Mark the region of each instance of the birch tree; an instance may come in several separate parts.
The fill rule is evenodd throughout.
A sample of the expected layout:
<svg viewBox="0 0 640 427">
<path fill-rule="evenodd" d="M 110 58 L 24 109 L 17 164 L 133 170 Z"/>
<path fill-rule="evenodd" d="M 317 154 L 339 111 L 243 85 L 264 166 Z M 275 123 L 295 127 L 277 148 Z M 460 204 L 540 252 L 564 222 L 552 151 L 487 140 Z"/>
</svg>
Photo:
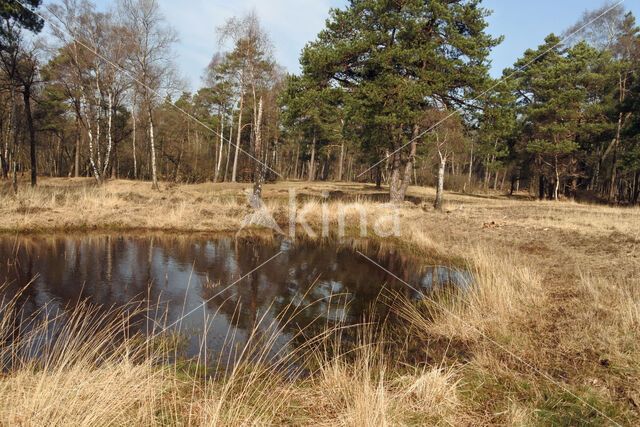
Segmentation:
<svg viewBox="0 0 640 427">
<path fill-rule="evenodd" d="M 233 47 L 232 51 L 226 55 L 224 69 L 235 79 L 239 101 L 238 128 L 237 138 L 232 175 L 232 182 L 236 182 L 237 178 L 238 158 L 242 137 L 242 121 L 243 113 L 246 103 L 246 91 L 249 90 L 252 102 L 252 118 L 251 151 L 255 153 L 256 132 L 258 128 L 258 93 L 270 75 L 274 67 L 274 62 L 272 58 L 272 44 L 268 34 L 262 27 L 254 11 L 242 17 L 232 17 L 222 26 L 218 30 L 220 44 L 230 41 Z"/>
<path fill-rule="evenodd" d="M 154 119 L 154 110 L 161 101 L 160 91 L 169 87 L 173 77 L 171 55 L 173 46 L 177 41 L 177 37 L 174 31 L 165 21 L 160 11 L 158 0 L 119 0 L 119 11 L 122 23 L 127 33 L 131 54 L 127 67 L 132 77 L 134 89 L 139 95 L 141 102 L 140 106 L 144 111 L 148 121 L 148 134 L 150 146 L 152 181 L 152 189 L 158 190 L 157 162 Z"/>
</svg>

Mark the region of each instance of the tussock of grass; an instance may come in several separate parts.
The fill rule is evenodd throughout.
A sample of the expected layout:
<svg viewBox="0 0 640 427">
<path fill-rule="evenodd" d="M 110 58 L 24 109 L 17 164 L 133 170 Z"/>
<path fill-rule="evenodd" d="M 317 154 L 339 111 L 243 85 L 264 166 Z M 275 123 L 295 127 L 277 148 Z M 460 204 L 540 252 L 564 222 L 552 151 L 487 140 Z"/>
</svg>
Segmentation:
<svg viewBox="0 0 640 427">
<path fill-rule="evenodd" d="M 454 369 L 426 368 L 399 375 L 391 372 L 395 365 L 383 348 L 384 336 L 367 332 L 369 327 L 363 324 L 358 344 L 348 353 L 328 357 L 324 349 L 328 340 L 340 340 L 340 330 L 329 331 L 309 340 L 310 346 L 282 356 L 286 366 L 293 361 L 302 362 L 300 355 L 316 361 L 314 370 L 307 378 L 291 377 L 269 363 L 266 354 L 274 342 L 268 338 L 260 340 L 264 347 L 254 347 L 250 340 L 243 351 L 247 354 L 227 367 L 226 374 L 202 377 L 199 369 L 186 369 L 180 361 L 169 362 L 167 349 L 137 335 L 128 337 L 130 322 L 142 312 L 136 309 L 103 311 L 85 304 L 49 317 L 45 311 L 24 317 L 17 297 L 3 302 L 0 317 L 3 335 L 9 337 L 0 343 L 0 353 L 6 362 L 4 375 L 0 381 L 0 420 L 4 423 L 30 425 L 76 425 L 133 424 L 148 425 L 179 424 L 216 425 L 303 423 L 322 425 L 382 425 L 452 418 L 458 405 L 456 373 Z"/>
</svg>

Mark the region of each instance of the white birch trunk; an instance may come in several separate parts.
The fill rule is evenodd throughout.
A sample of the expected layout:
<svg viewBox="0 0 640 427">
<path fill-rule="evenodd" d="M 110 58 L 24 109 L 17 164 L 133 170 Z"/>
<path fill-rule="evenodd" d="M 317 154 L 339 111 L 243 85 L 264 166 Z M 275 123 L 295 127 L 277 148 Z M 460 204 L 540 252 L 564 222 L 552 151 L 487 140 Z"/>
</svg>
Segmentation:
<svg viewBox="0 0 640 427">
<path fill-rule="evenodd" d="M 108 96 L 108 108 L 107 119 L 108 117 L 107 126 L 108 126 L 107 133 L 107 149 L 106 153 L 104 166 L 102 174 L 104 176 L 106 176 L 107 172 L 110 162 L 110 158 L 112 150 L 112 117 L 113 101 L 113 97 L 111 92 L 109 89 Z"/>
<path fill-rule="evenodd" d="M 242 116 L 244 104 L 244 95 L 242 92 L 241 96 L 239 110 L 237 141 L 235 149 L 235 153 L 234 158 L 232 174 L 232 182 L 237 182 L 237 171 L 239 152 L 241 140 L 242 130 Z M 240 89 L 243 91 L 243 88 Z"/>
<path fill-rule="evenodd" d="M 156 156 L 155 147 L 154 130 L 152 112 L 150 106 L 148 110 L 149 127 L 150 141 L 151 149 L 152 183 L 152 190 L 158 190 L 159 188 L 158 186 L 157 175 Z"/>
<path fill-rule="evenodd" d="M 94 143 L 93 134 L 91 126 L 91 123 L 87 115 L 87 121 L 86 119 L 88 135 L 89 153 L 90 162 L 95 178 L 100 185 L 101 181 L 101 177 L 100 174 L 99 169 L 96 165 L 95 159 L 94 148 Z M 86 110 L 86 101 L 83 96 L 81 103 Z"/>
</svg>

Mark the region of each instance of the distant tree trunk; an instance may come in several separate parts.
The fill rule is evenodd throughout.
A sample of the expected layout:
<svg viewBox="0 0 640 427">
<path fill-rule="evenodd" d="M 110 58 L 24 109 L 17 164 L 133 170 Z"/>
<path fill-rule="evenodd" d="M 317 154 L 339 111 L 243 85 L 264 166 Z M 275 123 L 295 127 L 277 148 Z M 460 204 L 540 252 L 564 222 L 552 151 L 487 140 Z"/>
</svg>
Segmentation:
<svg viewBox="0 0 640 427">
<path fill-rule="evenodd" d="M 401 195 L 403 200 L 405 199 L 408 188 L 411 181 L 411 173 L 413 170 L 417 148 L 417 137 L 419 130 L 418 126 L 415 126 L 414 129 L 412 140 L 410 147 L 410 152 L 407 164 L 405 165 L 405 169 L 402 183 L 400 189 Z"/>
<path fill-rule="evenodd" d="M 14 151 L 14 156 L 13 165 L 12 170 L 13 168 L 13 185 L 14 193 L 17 194 L 18 192 L 18 188 L 17 169 L 17 163 L 15 159 L 15 155 L 16 153 Z"/>
<path fill-rule="evenodd" d="M 575 198 L 578 188 L 578 179 L 577 177 L 573 177 L 571 184 L 570 193 L 571 197 L 573 197 Z"/>
<path fill-rule="evenodd" d="M 225 170 L 223 180 L 225 182 L 227 182 L 228 176 L 228 172 L 231 154 L 232 150 L 233 128 L 233 109 L 232 109 L 229 120 L 230 134 L 229 133 L 228 147 L 226 159 L 225 164 Z"/>
<path fill-rule="evenodd" d="M 36 148 L 35 127 L 34 127 L 32 114 L 30 102 L 30 88 L 25 86 L 23 93 L 24 105 L 28 128 L 29 133 L 30 147 L 31 176 L 31 186 L 37 186 L 36 157 Z"/>
<path fill-rule="evenodd" d="M 133 163 L 133 176 L 134 180 L 137 179 L 138 171 L 137 165 L 136 146 L 136 123 L 137 121 L 135 115 L 135 101 L 132 110 L 132 122 L 133 126 L 132 133 L 132 141 Z"/>
<path fill-rule="evenodd" d="M 400 170 L 401 164 L 401 153 L 398 151 L 391 156 L 390 162 L 391 170 L 391 174 L 389 179 L 390 199 L 390 203 L 402 203 L 404 200 L 404 196 L 401 192 Z M 394 143 L 394 148 L 399 145 L 398 143 Z"/>
<path fill-rule="evenodd" d="M 300 141 L 299 141 L 296 147 L 295 165 L 294 170 L 294 179 L 298 180 L 298 171 L 299 155 L 300 145 Z"/>
<path fill-rule="evenodd" d="M 222 114 L 220 118 L 220 130 L 218 150 L 217 161 L 214 178 L 214 183 L 217 183 L 221 168 L 223 151 L 224 145 L 224 114 Z"/>
<path fill-rule="evenodd" d="M 312 150 L 310 162 L 309 166 L 309 170 L 308 181 L 310 182 L 315 180 L 315 163 L 316 141 L 316 132 L 314 131 L 313 139 L 312 144 Z"/>
<path fill-rule="evenodd" d="M 2 149 L 2 153 L 0 156 L 2 159 L 2 165 L 1 172 L 4 179 L 8 179 L 9 169 L 9 146 L 10 130 L 10 126 L 9 126 L 6 133 L 5 138 L 5 143 Z"/>
<path fill-rule="evenodd" d="M 261 129 L 263 110 L 263 101 L 260 97 L 258 108 L 258 112 L 256 124 L 254 156 L 254 186 L 253 193 L 254 197 L 261 198 L 262 196 L 262 188 L 265 178 L 265 170 L 262 139 L 262 129 Z"/>
<path fill-rule="evenodd" d="M 545 194 L 545 182 L 543 175 L 540 175 L 539 178 L 539 198 L 540 200 L 544 200 Z"/>
<path fill-rule="evenodd" d="M 103 170 L 102 175 L 106 177 L 109 165 L 111 158 L 112 147 L 113 143 L 112 138 L 112 130 L 113 96 L 110 90 L 108 93 L 108 110 L 107 114 L 108 118 L 107 129 L 107 151 L 105 157 L 105 161 Z"/>
<path fill-rule="evenodd" d="M 99 84 L 99 76 L 96 80 L 97 92 L 100 97 L 100 101 L 97 110 L 96 126 L 95 143 L 95 152 L 97 160 L 97 168 L 100 173 L 101 179 L 102 181 L 102 163 L 100 146 L 101 134 L 101 105 L 102 101 L 101 96 L 101 92 Z"/>
<path fill-rule="evenodd" d="M 102 184 L 100 172 L 95 162 L 94 144 L 93 135 L 91 124 L 91 121 L 88 114 L 86 114 L 86 122 L 88 135 L 89 155 L 90 164 L 95 178 L 98 184 Z M 82 104 L 86 109 L 86 101 L 83 97 Z"/>
<path fill-rule="evenodd" d="M 439 150 L 440 161 L 438 171 L 438 178 L 436 194 L 436 198 L 434 204 L 434 208 L 439 211 L 442 210 L 443 206 L 444 179 L 447 160 L 446 156 L 444 156 Z"/>
<path fill-rule="evenodd" d="M 612 169 L 611 176 L 611 180 L 608 198 L 609 202 L 615 202 L 615 195 L 617 175 L 617 141 L 613 149 Z"/>
<path fill-rule="evenodd" d="M 12 145 L 11 151 L 11 155 L 13 178 L 14 190 L 17 195 L 17 166 L 16 159 L 17 155 L 18 139 L 17 111 L 15 88 L 12 84 L 10 90 L 11 108 L 11 116 L 10 120 Z"/>
<path fill-rule="evenodd" d="M 341 145 L 340 159 L 339 162 L 338 181 L 342 181 L 343 177 L 343 173 L 344 153 L 344 141 Z"/>
<path fill-rule="evenodd" d="M 559 172 L 558 159 L 556 155 L 554 164 L 555 174 L 555 182 L 553 196 L 554 196 L 554 200 L 559 200 L 559 193 L 560 179 Z"/>
<path fill-rule="evenodd" d="M 349 156 L 349 164 L 347 180 L 351 182 L 354 178 L 353 177 L 353 154 Z"/>
<path fill-rule="evenodd" d="M 74 165 L 74 174 L 75 178 L 79 178 L 80 174 L 80 154 L 81 132 L 81 120 L 79 112 L 76 117 L 76 135 L 75 142 Z"/>
<path fill-rule="evenodd" d="M 2 178 L 7 179 L 9 171 L 9 144 L 11 125 L 8 125 L 6 135 L 3 131 L 2 133 L 4 136 L 4 146 L 0 148 L 0 154 L 1 164 L 0 173 L 2 174 Z M 0 127 L 0 131 L 5 130 Z"/>
<path fill-rule="evenodd" d="M 418 126 L 414 126 L 413 137 L 411 144 L 410 153 L 404 171 L 401 171 L 401 152 L 397 151 L 392 155 L 390 164 L 392 169 L 389 181 L 390 195 L 390 199 L 391 203 L 400 203 L 404 202 L 410 180 L 417 148 L 417 135 L 419 130 Z M 397 140 L 394 143 L 394 147 L 401 147 L 401 142 Z"/>
<path fill-rule="evenodd" d="M 638 199 L 640 195 L 640 172 L 636 170 L 634 173 L 634 187 L 632 199 L 632 204 L 635 205 L 638 203 Z"/>
<path fill-rule="evenodd" d="M 242 127 L 242 117 L 244 105 L 244 96 L 243 83 L 241 86 L 241 95 L 239 109 L 238 128 L 237 141 L 235 149 L 235 153 L 233 166 L 232 177 L 232 182 L 237 182 L 237 171 L 239 152 L 240 145 L 241 141 Z"/>
<path fill-rule="evenodd" d="M 381 189 L 382 187 L 382 166 L 380 165 L 378 165 L 375 170 L 376 189 Z"/>
<path fill-rule="evenodd" d="M 150 104 L 148 107 L 149 133 L 150 138 L 151 154 L 152 181 L 152 190 L 157 190 L 159 189 L 158 185 L 157 174 L 156 158 L 155 145 L 154 130 L 152 110 Z"/>
<path fill-rule="evenodd" d="M 468 184 L 471 191 L 472 178 L 472 174 L 474 161 L 474 141 L 472 137 L 471 142 L 470 158 L 469 165 Z"/>
<path fill-rule="evenodd" d="M 596 162 L 591 185 L 591 190 L 594 191 L 598 191 L 599 181 L 600 170 L 601 168 L 602 160 L 599 154 L 599 157 L 598 162 Z"/>
<path fill-rule="evenodd" d="M 620 142 L 621 132 L 625 121 L 623 112 L 619 112 L 615 141 L 613 148 L 613 157 L 610 189 L 608 197 L 609 201 L 615 201 L 615 194 L 617 174 L 617 150 Z M 621 104 L 625 101 L 626 96 L 627 78 L 627 74 L 619 73 L 619 100 Z"/>
<path fill-rule="evenodd" d="M 327 151 L 327 155 L 324 164 L 323 164 L 321 176 L 323 181 L 327 181 L 329 179 L 331 163 L 330 160 L 330 150 L 328 147 Z"/>
<path fill-rule="evenodd" d="M 280 166 L 279 145 L 279 137 L 276 133 L 276 136 L 273 143 L 272 158 L 272 168 L 281 172 L 282 172 L 282 170 Z M 276 127 L 277 128 L 279 127 L 279 123 Z"/>
<path fill-rule="evenodd" d="M 118 160 L 117 145 L 114 145 L 113 147 L 111 165 L 111 179 L 117 179 L 118 177 Z"/>
</svg>

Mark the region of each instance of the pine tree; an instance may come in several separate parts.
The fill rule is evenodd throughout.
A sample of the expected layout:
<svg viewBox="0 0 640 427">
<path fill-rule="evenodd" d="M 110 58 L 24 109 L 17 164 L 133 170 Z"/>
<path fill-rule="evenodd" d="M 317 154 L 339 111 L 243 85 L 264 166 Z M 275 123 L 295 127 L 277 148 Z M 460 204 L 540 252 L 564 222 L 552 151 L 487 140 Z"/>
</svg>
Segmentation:
<svg viewBox="0 0 640 427">
<path fill-rule="evenodd" d="M 347 124 L 359 135 L 362 146 L 369 152 L 388 151 L 393 154 L 389 161 L 391 170 L 390 197 L 393 202 L 403 201 L 413 167 L 420 119 L 426 110 L 436 108 L 444 111 L 464 104 L 467 96 L 486 82 L 487 59 L 490 49 L 500 42 L 484 32 L 488 11 L 479 6 L 480 0 L 398 0 L 351 0 L 345 10 L 333 9 L 326 29 L 319 34 L 317 40 L 307 45 L 301 59 L 304 74 L 324 87 L 337 87 L 344 90 Z M 408 155 L 401 148 L 411 144 Z"/>
</svg>

